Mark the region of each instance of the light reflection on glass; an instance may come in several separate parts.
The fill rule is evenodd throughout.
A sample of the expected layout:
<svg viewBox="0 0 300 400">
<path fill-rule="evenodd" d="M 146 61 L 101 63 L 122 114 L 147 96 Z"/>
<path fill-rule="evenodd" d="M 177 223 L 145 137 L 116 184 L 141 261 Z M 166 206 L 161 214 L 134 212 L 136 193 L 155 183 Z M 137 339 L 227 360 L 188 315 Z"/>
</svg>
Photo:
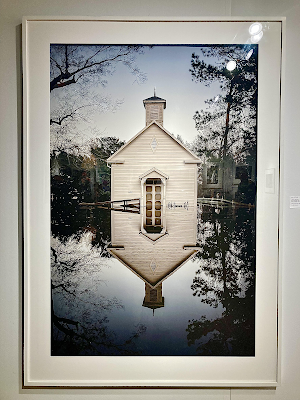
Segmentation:
<svg viewBox="0 0 300 400">
<path fill-rule="evenodd" d="M 251 36 L 255 36 L 259 34 L 262 30 L 262 24 L 258 22 L 254 22 L 256 23 L 251 24 L 249 28 L 249 32 Z"/>
<path fill-rule="evenodd" d="M 262 30 L 259 34 L 251 36 L 251 42 L 253 43 L 257 43 L 262 39 L 263 35 L 263 31 Z"/>
<path fill-rule="evenodd" d="M 245 58 L 247 60 L 249 60 L 253 53 L 253 49 L 251 49 L 247 54 Z"/>
<path fill-rule="evenodd" d="M 228 62 L 226 66 L 227 70 L 232 71 L 236 68 L 236 62 L 233 60 L 232 60 Z"/>
</svg>

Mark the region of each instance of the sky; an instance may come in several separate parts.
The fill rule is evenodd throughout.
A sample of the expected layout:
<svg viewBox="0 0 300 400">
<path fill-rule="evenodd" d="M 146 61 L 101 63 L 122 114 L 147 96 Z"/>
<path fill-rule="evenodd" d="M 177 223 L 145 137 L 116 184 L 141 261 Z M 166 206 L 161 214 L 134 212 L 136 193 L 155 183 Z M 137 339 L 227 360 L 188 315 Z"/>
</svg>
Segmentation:
<svg viewBox="0 0 300 400">
<path fill-rule="evenodd" d="M 145 126 L 145 110 L 143 104 L 143 100 L 154 95 L 154 88 L 156 88 L 156 95 L 166 100 L 167 105 L 164 111 L 164 127 L 175 136 L 180 135 L 184 140 L 192 141 L 197 134 L 193 118 L 195 111 L 205 107 L 204 100 L 213 97 L 218 93 L 218 86 L 208 88 L 198 83 L 193 82 L 189 71 L 191 62 L 191 56 L 194 51 L 200 55 L 199 48 L 187 46 L 156 46 L 152 49 L 146 48 L 143 55 L 138 55 L 136 62 L 138 66 L 147 76 L 146 82 L 141 84 L 137 83 L 126 67 L 119 64 L 114 74 L 108 78 L 108 83 L 104 92 L 115 98 L 122 99 L 123 103 L 118 111 L 114 113 L 101 113 L 96 117 L 97 125 L 103 127 L 109 136 L 117 136 L 127 141 Z"/>
<path fill-rule="evenodd" d="M 100 95 L 111 98 L 112 102 L 119 101 L 120 105 L 116 111 L 94 112 L 87 121 L 79 121 L 75 129 L 82 134 L 82 139 L 86 140 L 86 135 L 92 135 L 114 136 L 126 141 L 130 139 L 145 127 L 145 109 L 143 105 L 143 100 L 154 95 L 154 89 L 157 96 L 166 100 L 166 108 L 164 112 L 164 128 L 175 136 L 180 135 L 184 141 L 191 143 L 198 135 L 193 117 L 196 111 L 200 111 L 207 108 L 206 100 L 215 98 L 221 93 L 220 84 L 216 82 L 207 87 L 202 83 L 193 81 L 190 70 L 192 54 L 195 53 L 203 59 L 200 45 L 155 45 L 151 48 L 144 46 L 144 54 L 135 53 L 136 58 L 135 63 L 146 77 L 145 81 L 140 84 L 127 67 L 121 63 L 114 63 L 114 73 L 101 77 L 107 81 L 105 88 L 101 84 L 92 86 L 87 96 Z M 51 100 L 51 107 L 54 111 L 57 106 L 55 97 L 68 96 L 62 100 L 68 102 L 70 98 L 74 100 L 78 85 L 67 86 L 65 90 L 53 90 Z M 214 64 L 216 61 L 212 58 L 204 58 L 204 61 Z M 84 57 L 84 49 L 81 53 Z M 224 62 L 224 67 L 228 60 Z"/>
<path fill-rule="evenodd" d="M 150 48 L 145 46 L 143 54 L 136 54 L 135 63 L 146 77 L 145 81 L 140 84 L 127 67 L 121 63 L 114 63 L 115 68 L 114 73 L 103 77 L 107 82 L 106 86 L 93 86 L 87 96 L 100 95 L 109 97 L 114 101 L 119 100 L 121 104 L 116 111 L 95 112 L 89 116 L 89 121 L 77 121 L 76 130 L 82 132 L 99 132 L 105 136 L 114 136 L 127 141 L 145 127 L 145 109 L 143 105 L 143 100 L 154 95 L 154 88 L 157 96 L 166 100 L 166 108 L 164 112 L 164 127 L 175 136 L 180 135 L 185 141 L 192 142 L 197 134 L 193 117 L 196 111 L 205 108 L 205 100 L 215 97 L 221 91 L 216 83 L 210 87 L 192 81 L 192 77 L 190 72 L 192 52 L 201 55 L 200 47 L 194 46 L 177 46 L 163 45 Z M 51 110 L 59 109 L 57 100 L 62 99 L 61 104 L 66 104 L 76 97 L 77 85 L 69 85 L 64 90 L 56 89 L 51 92 Z"/>
</svg>

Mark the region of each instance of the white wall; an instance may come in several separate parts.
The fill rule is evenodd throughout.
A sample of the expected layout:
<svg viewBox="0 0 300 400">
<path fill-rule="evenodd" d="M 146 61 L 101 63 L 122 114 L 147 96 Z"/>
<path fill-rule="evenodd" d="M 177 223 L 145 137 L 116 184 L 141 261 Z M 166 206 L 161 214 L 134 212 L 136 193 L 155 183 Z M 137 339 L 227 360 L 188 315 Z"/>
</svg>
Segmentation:
<svg viewBox="0 0 300 400">
<path fill-rule="evenodd" d="M 26 0 L 1 0 L 0 7 L 0 165 L 1 232 L 0 251 L 1 256 L 0 271 L 0 343 L 1 347 L 0 360 L 0 399 L 49 399 L 56 398 L 61 400 L 94 398 L 109 399 L 154 399 L 159 400 L 178 399 L 243 400 L 264 399 L 289 400 L 300 399 L 300 339 L 300 308 L 298 283 L 300 279 L 300 245 L 299 241 L 300 209 L 289 209 L 289 195 L 300 195 L 300 165 L 299 102 L 300 84 L 299 75 L 300 53 L 299 49 L 300 27 L 300 0 L 151 0 Z M 23 15 L 38 15 L 53 16 L 57 15 L 106 16 L 252 16 L 287 16 L 285 85 L 284 98 L 282 158 L 281 168 L 282 196 L 281 214 L 282 218 L 282 246 L 281 250 L 282 268 L 282 384 L 277 389 L 259 390 L 234 389 L 204 390 L 67 390 L 56 389 L 48 390 L 21 390 L 21 300 L 20 296 L 21 282 L 20 248 L 18 242 L 20 238 L 20 184 L 21 104 L 21 19 Z"/>
</svg>

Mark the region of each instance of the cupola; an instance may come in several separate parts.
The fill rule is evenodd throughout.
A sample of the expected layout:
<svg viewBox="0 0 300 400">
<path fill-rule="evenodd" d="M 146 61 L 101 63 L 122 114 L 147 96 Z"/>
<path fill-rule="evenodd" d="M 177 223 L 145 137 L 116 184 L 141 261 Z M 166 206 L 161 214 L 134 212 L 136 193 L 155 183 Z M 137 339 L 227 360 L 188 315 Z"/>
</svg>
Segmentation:
<svg viewBox="0 0 300 400">
<path fill-rule="evenodd" d="M 148 126 L 151 122 L 155 121 L 162 126 L 163 126 L 163 111 L 166 107 L 166 100 L 156 96 L 156 93 L 154 88 L 154 96 L 143 100 L 143 103 L 146 110 L 146 126 Z"/>
</svg>

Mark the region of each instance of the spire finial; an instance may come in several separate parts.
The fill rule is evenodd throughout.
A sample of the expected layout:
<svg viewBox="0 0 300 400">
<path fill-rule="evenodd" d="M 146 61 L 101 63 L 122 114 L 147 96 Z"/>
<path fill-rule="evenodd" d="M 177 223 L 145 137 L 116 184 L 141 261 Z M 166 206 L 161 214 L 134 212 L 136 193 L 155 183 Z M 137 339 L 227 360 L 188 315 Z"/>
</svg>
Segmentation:
<svg viewBox="0 0 300 400">
<path fill-rule="evenodd" d="M 156 87 L 154 87 L 154 97 L 156 97 Z"/>
</svg>

